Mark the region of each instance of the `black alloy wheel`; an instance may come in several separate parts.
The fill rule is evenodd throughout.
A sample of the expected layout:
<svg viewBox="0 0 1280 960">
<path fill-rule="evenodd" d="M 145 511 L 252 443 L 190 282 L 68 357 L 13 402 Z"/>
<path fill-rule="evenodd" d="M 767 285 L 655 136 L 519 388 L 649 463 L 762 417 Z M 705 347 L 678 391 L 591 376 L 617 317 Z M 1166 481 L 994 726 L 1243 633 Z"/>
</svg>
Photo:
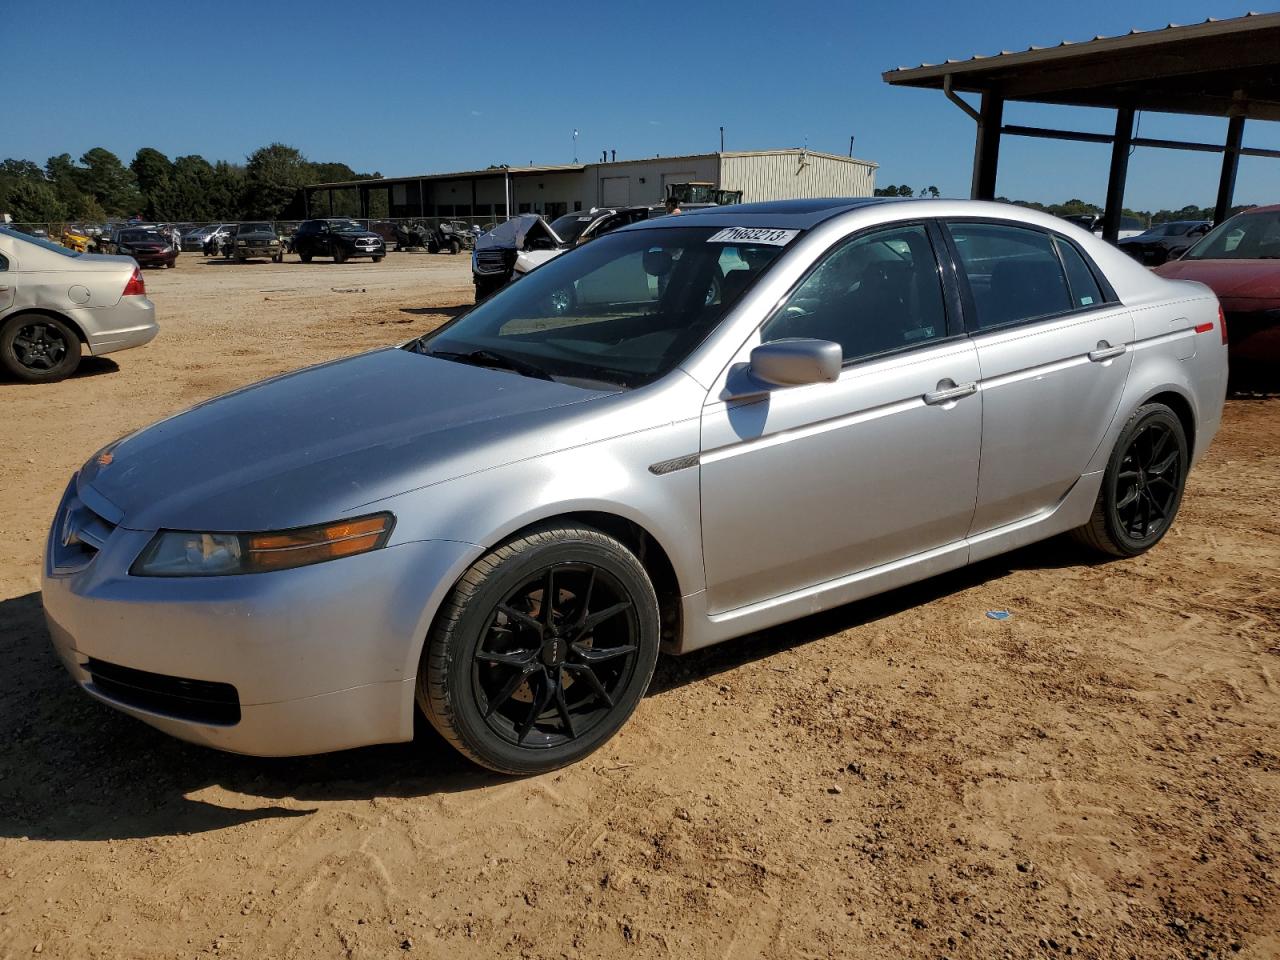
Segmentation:
<svg viewBox="0 0 1280 960">
<path fill-rule="evenodd" d="M 479 763 L 499 772 L 521 774 L 544 772 L 581 759 L 610 738 L 635 709 L 652 675 L 658 648 L 657 598 L 642 565 L 623 544 L 592 528 L 548 527 L 502 545 L 471 567 L 446 602 L 425 648 L 418 690 L 418 701 L 435 727 L 461 751 Z"/>
<path fill-rule="evenodd" d="M 0 360 L 8 371 L 19 379 L 28 382 L 49 382 L 62 379 L 74 372 L 80 362 L 81 348 L 78 336 L 66 323 L 51 316 L 35 314 L 12 317 L 0 331 Z"/>
<path fill-rule="evenodd" d="M 548 567 L 518 587 L 493 610 L 484 635 L 472 658 L 473 693 L 491 730 L 509 742 L 532 747 L 558 746 L 590 732 L 613 708 L 616 695 L 633 673 L 638 655 L 638 617 L 626 589 L 609 573 L 588 564 L 559 564 Z"/>
<path fill-rule="evenodd" d="M 1189 463 L 1189 450 L 1183 425 L 1175 413 L 1167 406 L 1157 403 L 1143 406 L 1134 414 L 1121 432 L 1105 473 L 1101 490 L 1089 523 L 1075 532 L 1079 540 L 1103 552 L 1124 557 L 1135 556 L 1148 550 L 1161 540 L 1171 527 L 1181 502 Z"/>
</svg>

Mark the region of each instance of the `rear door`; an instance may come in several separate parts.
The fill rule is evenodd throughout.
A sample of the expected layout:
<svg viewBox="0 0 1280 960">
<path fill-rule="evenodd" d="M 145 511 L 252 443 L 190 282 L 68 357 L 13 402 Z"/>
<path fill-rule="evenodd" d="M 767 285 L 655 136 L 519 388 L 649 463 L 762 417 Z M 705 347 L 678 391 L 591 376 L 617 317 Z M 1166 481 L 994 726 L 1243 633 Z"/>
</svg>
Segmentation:
<svg viewBox="0 0 1280 960">
<path fill-rule="evenodd" d="M 978 534 L 1031 516 L 1056 505 L 1085 471 L 1117 411 L 1131 365 L 1134 330 L 1131 313 L 1118 301 L 1099 270 L 1073 242 L 1049 231 L 1001 221 L 952 221 L 947 226 L 965 307 L 966 326 L 977 348 L 983 416 L 978 498 L 971 534 Z"/>
</svg>

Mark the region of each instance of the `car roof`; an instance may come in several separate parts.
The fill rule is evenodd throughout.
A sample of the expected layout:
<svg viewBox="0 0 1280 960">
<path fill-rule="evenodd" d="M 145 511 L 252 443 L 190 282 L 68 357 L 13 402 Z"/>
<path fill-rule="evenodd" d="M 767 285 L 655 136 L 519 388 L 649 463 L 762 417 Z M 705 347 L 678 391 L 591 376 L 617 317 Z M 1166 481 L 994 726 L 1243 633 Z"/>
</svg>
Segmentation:
<svg viewBox="0 0 1280 960">
<path fill-rule="evenodd" d="M 718 226 L 767 226 L 777 228 L 809 229 L 824 221 L 846 212 L 887 202 L 900 202 L 895 199 L 879 197 L 859 198 L 815 198 L 772 201 L 708 207 L 689 210 L 680 214 L 681 221 L 694 220 L 689 225 Z M 667 227 L 674 225 L 668 217 L 640 221 L 624 228 L 628 230 Z"/>
<path fill-rule="evenodd" d="M 1239 215 L 1267 214 L 1280 212 L 1280 204 L 1274 204 L 1270 205 L 1255 207 L 1241 211 Z"/>
</svg>

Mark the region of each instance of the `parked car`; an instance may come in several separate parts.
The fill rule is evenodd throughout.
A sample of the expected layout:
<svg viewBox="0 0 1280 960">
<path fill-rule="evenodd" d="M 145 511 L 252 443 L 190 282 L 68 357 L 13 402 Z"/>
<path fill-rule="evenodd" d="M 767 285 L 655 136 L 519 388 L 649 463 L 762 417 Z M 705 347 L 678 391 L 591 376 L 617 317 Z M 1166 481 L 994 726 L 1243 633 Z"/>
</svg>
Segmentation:
<svg viewBox="0 0 1280 960">
<path fill-rule="evenodd" d="M 472 257 L 472 266 L 475 300 L 478 304 L 511 281 L 518 253 L 536 250 L 553 250 L 564 246 L 563 241 L 539 215 L 528 213 L 514 216 L 478 237 Z"/>
<path fill-rule="evenodd" d="M 235 231 L 228 237 L 230 254 L 238 262 L 242 263 L 250 259 L 268 259 L 279 264 L 283 259 L 283 247 L 271 222 L 244 222 L 237 225 Z"/>
<path fill-rule="evenodd" d="M 235 225 L 219 223 L 211 224 L 184 232 L 181 238 L 181 247 L 183 251 L 203 253 L 211 237 L 219 237 L 219 246 L 222 238 L 229 234 Z"/>
<path fill-rule="evenodd" d="M 1102 237 L 1104 215 L 1079 214 L 1081 215 L 1067 215 L 1063 219 L 1093 233 L 1095 236 Z M 1122 240 L 1141 235 L 1146 229 L 1139 219 L 1129 216 L 1121 216 L 1117 240 Z"/>
<path fill-rule="evenodd" d="M 171 268 L 175 266 L 178 253 L 169 238 L 154 228 L 125 225 L 115 227 L 98 239 L 96 245 L 99 252 L 111 255 L 123 255 L 131 257 L 142 267 L 156 267 Z"/>
<path fill-rule="evenodd" d="M 310 262 L 314 256 L 332 257 L 335 263 L 342 263 L 353 257 L 370 257 L 375 262 L 380 262 L 386 254 L 386 245 L 379 235 L 362 227 L 355 221 L 345 218 L 329 218 L 304 221 L 293 236 L 292 247 L 304 263 Z"/>
<path fill-rule="evenodd" d="M 1119 248 L 1145 265 L 1156 266 L 1179 257 L 1211 229 L 1211 222 L 1202 220 L 1169 221 L 1155 225 L 1140 235 L 1118 241 Z"/>
<path fill-rule="evenodd" d="M 509 774 L 542 772 L 585 757 L 620 729 L 646 690 L 660 649 L 683 653 L 903 585 L 1067 531 L 1104 555 L 1131 557 L 1155 547 L 1175 521 L 1188 471 L 1209 446 L 1221 418 L 1227 366 L 1217 301 L 1205 286 L 1161 279 L 1109 245 L 1048 215 L 993 202 L 864 199 L 767 202 L 639 222 L 564 254 L 451 322 L 401 347 L 377 350 L 243 388 L 107 445 L 73 476 L 52 524 L 41 589 L 54 649 L 86 692 L 175 736 L 244 754 L 302 754 L 412 738 L 415 704 L 452 744 L 479 763 Z M 576 290 L 576 313 L 566 318 L 545 309 L 556 289 Z"/>
<path fill-rule="evenodd" d="M 1280 360 L 1280 204 L 1249 209 L 1227 220 L 1207 234 L 1180 258 L 1157 268 L 1156 273 L 1165 278 L 1197 281 L 1214 290 L 1222 305 L 1229 334 L 1231 363 L 1244 379 L 1263 377 L 1274 387 L 1280 380 L 1277 371 Z"/>
<path fill-rule="evenodd" d="M 108 256 L 76 252 L 58 244 L 0 227 L 0 362 L 10 375 L 27 382 L 50 382 L 65 378 L 76 370 L 84 353 L 96 356 L 147 344 L 157 333 L 153 304 L 147 297 L 140 267 L 129 256 Z"/>
<path fill-rule="evenodd" d="M 477 239 L 473 256 L 473 279 L 477 303 L 511 281 L 572 248 L 618 228 L 663 213 L 663 207 L 636 206 L 623 208 L 597 208 L 565 214 L 548 224 L 537 215 L 525 214 L 501 224 Z"/>
</svg>

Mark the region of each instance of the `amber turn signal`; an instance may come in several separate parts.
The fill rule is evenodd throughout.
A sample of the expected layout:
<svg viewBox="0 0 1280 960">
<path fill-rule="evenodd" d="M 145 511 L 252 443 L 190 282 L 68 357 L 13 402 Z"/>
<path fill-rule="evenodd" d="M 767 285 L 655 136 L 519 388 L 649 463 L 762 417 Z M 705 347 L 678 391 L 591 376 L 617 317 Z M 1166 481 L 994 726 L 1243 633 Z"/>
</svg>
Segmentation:
<svg viewBox="0 0 1280 960">
<path fill-rule="evenodd" d="M 300 566 L 363 553 L 382 546 L 391 532 L 393 521 L 390 514 L 379 514 L 373 516 L 287 531 L 248 535 L 245 539 L 244 566 L 247 572 L 262 572 Z"/>
</svg>

